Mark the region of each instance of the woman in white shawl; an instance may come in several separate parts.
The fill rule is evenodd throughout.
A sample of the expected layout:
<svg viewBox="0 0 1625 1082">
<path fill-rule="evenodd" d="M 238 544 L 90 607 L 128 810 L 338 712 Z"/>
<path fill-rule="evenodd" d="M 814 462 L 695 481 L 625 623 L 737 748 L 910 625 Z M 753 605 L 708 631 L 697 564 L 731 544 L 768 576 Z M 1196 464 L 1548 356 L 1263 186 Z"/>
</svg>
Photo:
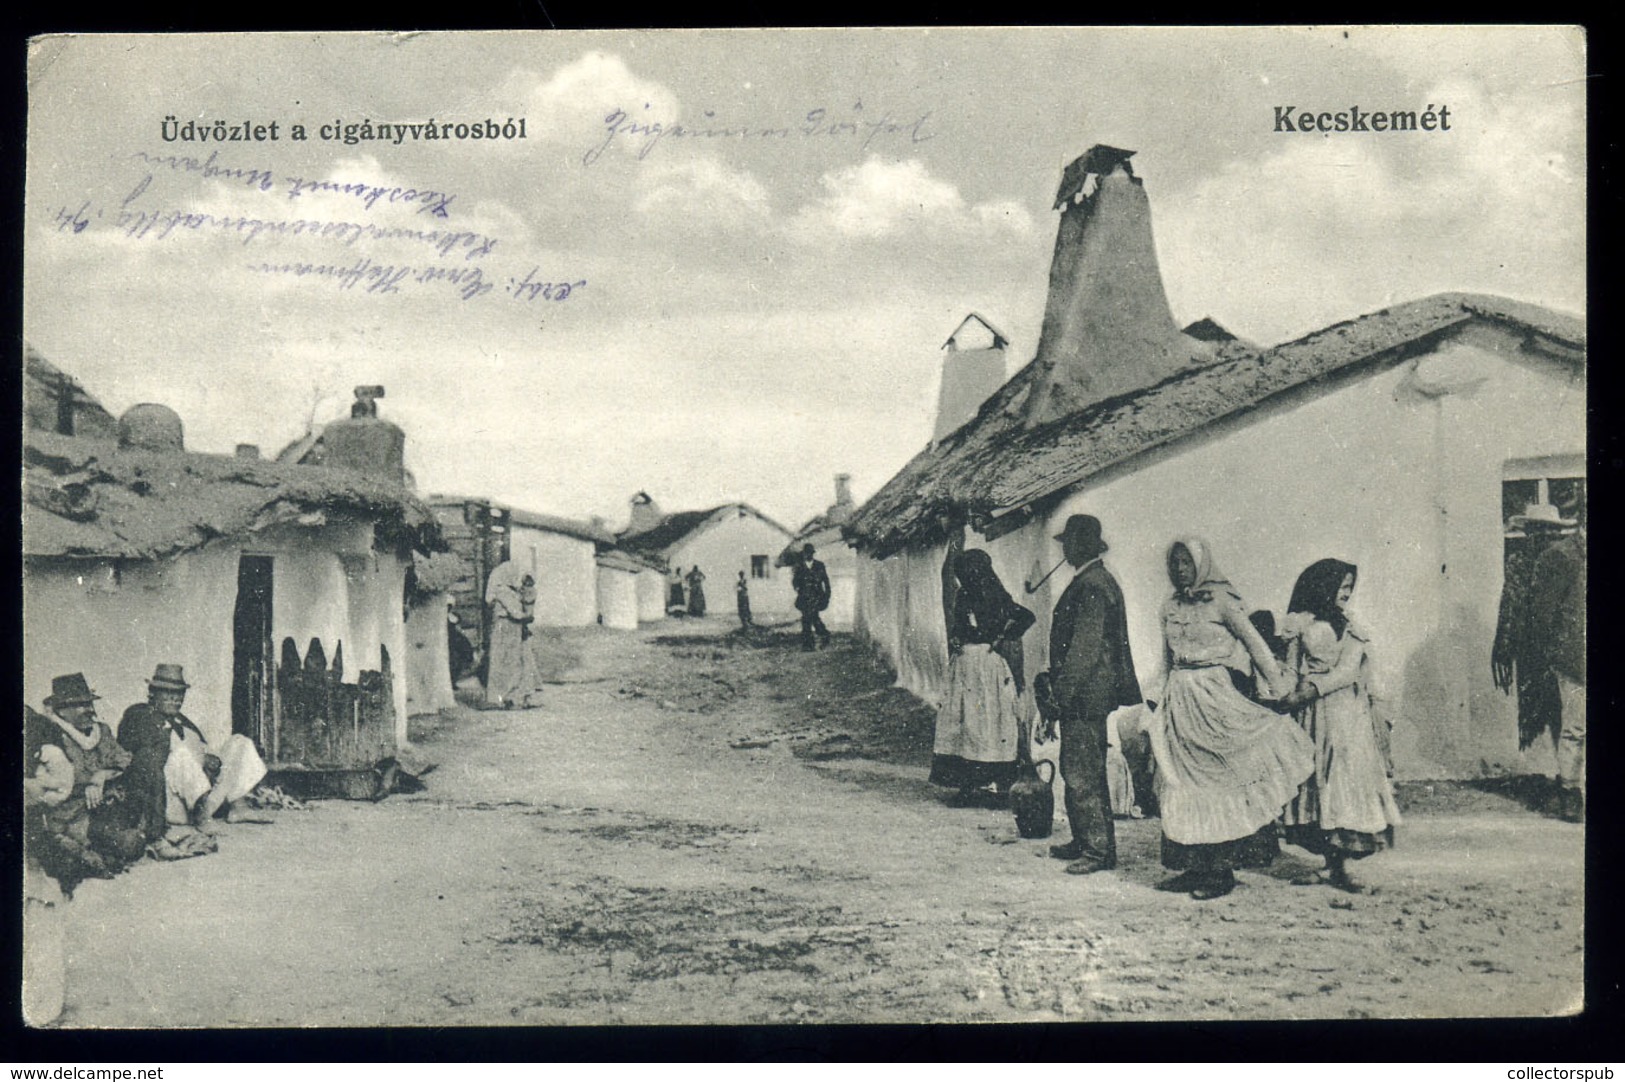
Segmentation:
<svg viewBox="0 0 1625 1082">
<path fill-rule="evenodd" d="M 506 709 L 530 706 L 532 698 L 539 692 L 533 663 L 528 663 L 527 656 L 532 649 L 524 634 L 535 618 L 526 612 L 523 594 L 524 580 L 529 574 L 519 563 L 510 559 L 494 568 L 488 580 L 485 597 L 492 613 L 486 700 L 489 705 Z"/>
<path fill-rule="evenodd" d="M 1226 895 L 1235 887 L 1234 869 L 1269 862 L 1278 848 L 1274 821 L 1314 769 L 1314 747 L 1292 719 L 1241 695 L 1229 672 L 1255 673 L 1259 693 L 1277 700 L 1291 692 L 1291 684 L 1248 617 L 1247 607 L 1213 562 L 1206 542 L 1188 537 L 1171 545 L 1166 561 L 1174 592 L 1161 609 L 1167 671 L 1155 723 L 1149 727 L 1157 766 L 1156 785 L 1163 826 L 1162 859 L 1165 867 L 1181 873 L 1158 887 L 1204 900 Z"/>
</svg>

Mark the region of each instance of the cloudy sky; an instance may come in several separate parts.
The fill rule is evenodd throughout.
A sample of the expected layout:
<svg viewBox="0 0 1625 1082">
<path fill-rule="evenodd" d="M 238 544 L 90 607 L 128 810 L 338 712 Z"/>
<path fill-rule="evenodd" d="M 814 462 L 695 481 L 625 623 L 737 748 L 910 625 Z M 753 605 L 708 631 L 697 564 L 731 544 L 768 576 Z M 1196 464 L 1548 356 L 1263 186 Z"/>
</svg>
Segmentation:
<svg viewBox="0 0 1625 1082">
<path fill-rule="evenodd" d="M 408 430 L 408 462 L 424 491 L 487 495 L 526 509 L 625 521 L 627 496 L 645 488 L 669 511 L 745 499 L 792 528 L 830 502 L 834 473 L 850 472 L 860 500 L 875 490 L 929 438 L 942 342 L 969 309 L 983 313 L 1010 336 L 1012 370 L 1035 351 L 1057 215 L 1049 208 L 1063 166 L 1096 142 L 1136 149 L 1174 317 L 1183 324 L 1209 314 L 1241 336 L 1272 344 L 1387 304 L 1445 290 L 1483 291 L 1585 313 L 1585 40 L 1575 29 L 745 31 L 49 38 L 32 46 L 25 247 L 25 335 L 116 413 L 139 401 L 164 401 L 183 415 L 191 449 L 227 452 L 240 441 L 275 449 L 345 410 L 354 384 L 386 384 L 385 414 Z M 1274 131 L 1275 106 L 1307 111 L 1449 108 L 1449 132 L 1291 134 Z M 322 139 L 322 125 L 457 123 L 525 118 L 524 140 Z M 278 141 L 165 141 L 164 120 L 278 125 Z M 652 124 L 714 134 L 649 136 Z M 522 283 L 572 283 L 553 298 Z"/>
</svg>

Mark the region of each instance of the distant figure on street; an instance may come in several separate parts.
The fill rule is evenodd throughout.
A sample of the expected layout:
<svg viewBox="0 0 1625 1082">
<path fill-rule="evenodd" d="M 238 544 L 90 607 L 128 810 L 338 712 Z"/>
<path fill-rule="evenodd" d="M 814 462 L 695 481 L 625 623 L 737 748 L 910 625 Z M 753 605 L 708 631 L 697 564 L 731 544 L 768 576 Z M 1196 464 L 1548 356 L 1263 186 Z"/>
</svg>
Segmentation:
<svg viewBox="0 0 1625 1082">
<path fill-rule="evenodd" d="M 208 835 L 217 832 L 216 815 L 227 813 L 264 778 L 267 769 L 250 739 L 235 733 L 217 746 L 209 744 L 197 726 L 181 712 L 188 687 L 181 664 L 159 664 L 149 682 L 148 701 L 128 707 L 119 725 L 118 739 L 132 754 L 122 782 L 129 805 L 144 809 L 143 821 L 148 824 L 149 852 L 166 860 L 213 850 L 199 843 L 192 832 Z"/>
<path fill-rule="evenodd" d="M 796 597 L 795 606 L 801 614 L 803 651 L 811 651 L 819 647 L 828 645 L 831 635 L 824 625 L 820 614 L 829 607 L 832 590 L 827 570 L 823 562 L 816 559 L 814 545 L 805 544 L 793 571 L 792 584 Z"/>
<path fill-rule="evenodd" d="M 1545 659 L 1542 641 L 1531 630 L 1530 596 L 1536 565 L 1545 550 L 1560 539 L 1564 528 L 1575 524 L 1564 520 L 1555 506 L 1548 504 L 1529 504 L 1524 515 L 1514 517 L 1512 523 L 1520 527 L 1524 538 L 1509 541 L 1496 632 L 1491 657 L 1494 685 L 1508 695 L 1516 694 L 1520 751 L 1543 739 L 1558 741 L 1563 713 L 1557 677 Z"/>
<path fill-rule="evenodd" d="M 690 616 L 703 617 L 706 612 L 706 600 L 703 586 L 706 576 L 696 564 L 690 571 L 686 578 L 687 586 L 687 611 Z"/>
<path fill-rule="evenodd" d="M 748 582 L 745 573 L 742 569 L 738 574 L 738 580 L 736 586 L 736 599 L 738 616 L 743 629 L 748 629 L 753 626 Z"/>
<path fill-rule="evenodd" d="M 1364 889 L 1349 875 L 1347 864 L 1393 845 L 1395 827 L 1402 823 L 1373 710 L 1368 633 L 1345 612 L 1358 577 L 1355 566 L 1335 559 L 1323 559 L 1309 566 L 1296 580 L 1281 631 L 1288 645 L 1287 677 L 1296 679 L 1295 689 L 1280 704 L 1293 710 L 1298 722 L 1315 747 L 1315 770 L 1283 813 L 1286 840 L 1325 858 L 1325 874 L 1299 880 L 1306 885 L 1321 882 L 1355 894 Z"/>
<path fill-rule="evenodd" d="M 1021 638 L 1037 619 L 1031 611 L 1016 603 L 997 576 L 986 550 L 963 550 L 956 563 L 957 590 L 953 618 L 947 628 L 949 663 L 948 692 L 936 718 L 930 782 L 957 790 L 947 803 L 956 807 L 972 807 L 980 791 L 991 784 L 999 794 L 1007 793 L 1016 776 L 1025 679 L 1022 670 Z"/>
<path fill-rule="evenodd" d="M 528 648 L 524 633 L 534 620 L 534 616 L 527 616 L 522 592 L 524 579 L 529 575 L 518 562 L 510 559 L 494 567 L 488 579 L 485 599 L 491 610 L 491 629 L 487 655 L 486 704 L 492 708 L 512 709 L 523 704 L 539 689 L 533 686 L 534 671 L 524 662 Z"/>
<path fill-rule="evenodd" d="M 1571 822 L 1583 822 L 1585 809 L 1587 536 L 1585 503 L 1576 505 L 1576 531 L 1551 545 L 1537 557 L 1529 596 L 1527 637 L 1555 678 L 1559 690 L 1561 717 L 1556 747 L 1559 816 Z"/>
<path fill-rule="evenodd" d="M 1143 702 L 1129 643 L 1122 590 L 1101 559 L 1110 548 L 1103 539 L 1101 523 L 1093 515 L 1070 515 L 1061 533 L 1054 536 L 1075 573 L 1056 604 L 1051 623 L 1045 716 L 1047 737 L 1059 732 L 1059 754 L 1065 809 L 1071 832 L 1070 842 L 1051 846 L 1050 856 L 1069 861 L 1066 872 L 1079 875 L 1114 869 L 1117 859 L 1108 763 L 1108 717 L 1120 707 Z"/>
<path fill-rule="evenodd" d="M 1279 853 L 1276 820 L 1315 768 L 1314 746 L 1292 719 L 1239 693 L 1228 672 L 1251 667 L 1257 674 L 1258 694 L 1276 701 L 1288 695 L 1291 685 L 1250 620 L 1240 595 L 1216 567 L 1205 542 L 1193 537 L 1176 541 L 1168 549 L 1166 564 L 1174 590 L 1161 611 L 1167 670 L 1159 699 L 1158 722 L 1151 729 L 1163 831 L 1162 863 L 1179 874 L 1158 885 L 1160 890 L 1187 892 L 1197 901 L 1221 897 L 1234 890 L 1236 868 L 1266 865 Z"/>
<path fill-rule="evenodd" d="M 668 586 L 667 615 L 687 615 L 687 604 L 685 594 L 684 575 L 680 566 L 673 570 L 673 577 Z"/>
</svg>

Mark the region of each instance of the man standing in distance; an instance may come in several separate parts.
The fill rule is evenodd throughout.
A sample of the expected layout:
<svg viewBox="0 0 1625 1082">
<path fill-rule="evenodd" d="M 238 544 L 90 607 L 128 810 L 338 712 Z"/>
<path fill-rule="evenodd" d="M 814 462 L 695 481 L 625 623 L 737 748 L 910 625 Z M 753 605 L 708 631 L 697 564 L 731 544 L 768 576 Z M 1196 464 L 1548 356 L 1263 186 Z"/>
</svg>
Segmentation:
<svg viewBox="0 0 1625 1082">
<path fill-rule="evenodd" d="M 1083 875 L 1116 867 L 1115 835 L 1107 768 L 1107 717 L 1120 706 L 1142 702 L 1129 644 L 1124 602 L 1120 586 L 1100 560 L 1109 547 L 1102 538 L 1100 521 L 1091 515 L 1072 515 L 1059 535 L 1065 559 L 1077 571 L 1055 606 L 1050 631 L 1049 682 L 1053 699 L 1052 717 L 1058 719 L 1065 808 L 1072 833 L 1071 842 L 1051 847 L 1051 856 L 1069 861 L 1067 873 Z"/>
<path fill-rule="evenodd" d="M 827 646 L 831 637 L 830 632 L 825 628 L 820 613 L 829 607 L 831 596 L 831 585 L 825 564 L 814 557 L 814 545 L 806 544 L 793 571 L 792 583 L 796 596 L 795 606 L 801 612 L 802 638 L 802 650 L 810 651 L 820 646 Z"/>
</svg>

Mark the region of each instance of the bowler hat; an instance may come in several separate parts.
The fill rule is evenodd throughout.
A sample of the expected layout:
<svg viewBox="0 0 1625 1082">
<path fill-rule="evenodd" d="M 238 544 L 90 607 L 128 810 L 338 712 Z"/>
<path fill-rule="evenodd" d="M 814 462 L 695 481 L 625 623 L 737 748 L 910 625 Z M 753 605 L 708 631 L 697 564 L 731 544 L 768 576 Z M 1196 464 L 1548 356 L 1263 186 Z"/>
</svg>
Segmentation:
<svg viewBox="0 0 1625 1082">
<path fill-rule="evenodd" d="M 52 681 L 52 693 L 43 700 L 48 708 L 83 704 L 87 704 L 101 698 L 91 690 L 85 677 L 81 672 L 54 677 Z"/>
<path fill-rule="evenodd" d="M 814 556 L 816 550 L 812 544 L 805 544 L 802 549 L 802 557 Z"/>
<path fill-rule="evenodd" d="M 156 666 L 154 676 L 147 681 L 149 687 L 167 690 L 187 690 L 190 686 L 184 679 L 182 666 L 178 664 L 161 663 Z"/>
<path fill-rule="evenodd" d="M 1070 538 L 1079 541 L 1094 556 L 1108 551 L 1109 545 L 1101 538 L 1101 525 L 1098 519 L 1091 515 L 1083 514 L 1075 514 L 1068 518 L 1061 533 L 1054 535 L 1055 539 L 1066 543 Z"/>
</svg>

